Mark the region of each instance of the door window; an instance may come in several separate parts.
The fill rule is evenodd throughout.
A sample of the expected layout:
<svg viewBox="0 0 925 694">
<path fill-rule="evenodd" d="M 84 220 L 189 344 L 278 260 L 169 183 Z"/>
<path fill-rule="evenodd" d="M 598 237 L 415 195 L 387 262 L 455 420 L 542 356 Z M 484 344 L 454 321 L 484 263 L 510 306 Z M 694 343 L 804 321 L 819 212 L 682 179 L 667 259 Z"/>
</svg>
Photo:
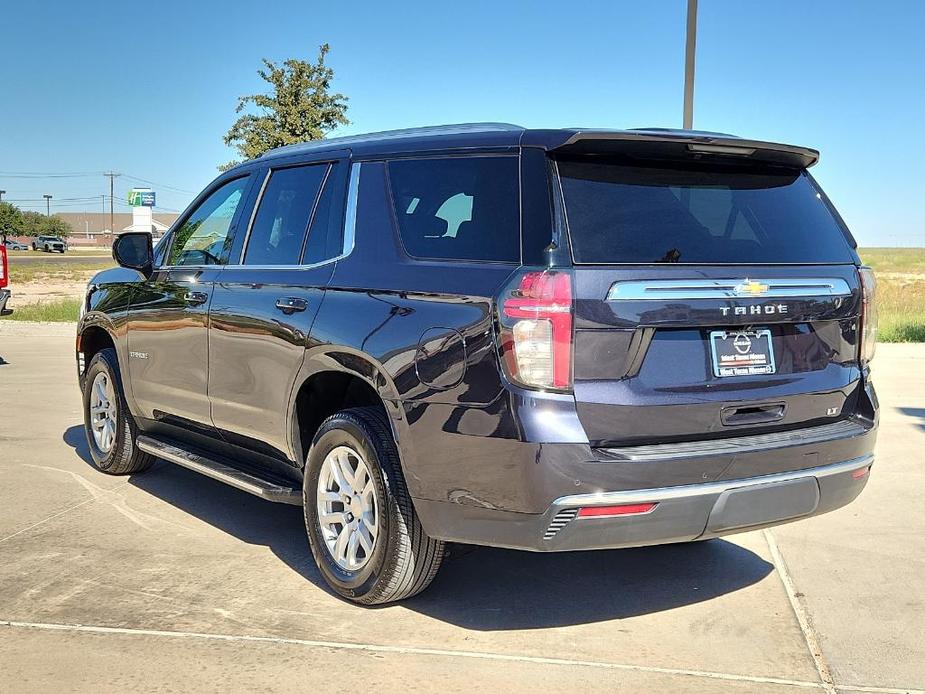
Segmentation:
<svg viewBox="0 0 925 694">
<path fill-rule="evenodd" d="M 333 164 L 327 177 L 313 216 L 303 261 L 304 264 L 317 264 L 340 256 L 344 253 L 343 227 L 341 216 L 342 206 L 337 203 L 337 195 L 343 198 L 344 190 L 343 164 Z"/>
<path fill-rule="evenodd" d="M 330 166 L 326 163 L 273 170 L 259 204 L 249 236 L 244 261 L 244 265 L 299 265 L 306 234 L 319 192 Z"/>
<path fill-rule="evenodd" d="M 228 182 L 209 195 L 189 216 L 177 230 L 169 255 L 168 265 L 203 265 L 224 264 L 227 260 L 227 252 L 230 248 L 232 238 L 229 232 L 237 209 L 245 192 L 248 180 L 246 176 Z"/>
</svg>

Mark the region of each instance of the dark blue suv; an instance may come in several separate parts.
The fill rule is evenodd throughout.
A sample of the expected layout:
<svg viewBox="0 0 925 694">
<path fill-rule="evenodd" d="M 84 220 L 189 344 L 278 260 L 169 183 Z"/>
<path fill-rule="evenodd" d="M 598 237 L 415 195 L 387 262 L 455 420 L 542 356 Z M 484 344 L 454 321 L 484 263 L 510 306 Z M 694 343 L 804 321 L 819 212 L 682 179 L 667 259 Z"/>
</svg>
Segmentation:
<svg viewBox="0 0 925 694">
<path fill-rule="evenodd" d="M 534 130 L 501 124 L 474 124 L 387 132 L 279 148 L 222 174 L 199 196 L 154 249 L 148 234 L 124 233 L 113 246 L 119 265 L 91 280 L 78 327 L 77 353 L 89 447 L 99 469 L 114 474 L 138 473 L 160 457 L 273 501 L 302 505 L 313 556 L 333 591 L 361 604 L 381 603 L 412 596 L 431 583 L 450 541 L 549 552 L 701 540 L 827 512 L 853 500 L 868 481 L 879 409 L 868 371 L 875 344 L 874 280 L 843 221 L 807 170 L 819 157 L 815 150 L 704 132 L 660 130 Z"/>
</svg>

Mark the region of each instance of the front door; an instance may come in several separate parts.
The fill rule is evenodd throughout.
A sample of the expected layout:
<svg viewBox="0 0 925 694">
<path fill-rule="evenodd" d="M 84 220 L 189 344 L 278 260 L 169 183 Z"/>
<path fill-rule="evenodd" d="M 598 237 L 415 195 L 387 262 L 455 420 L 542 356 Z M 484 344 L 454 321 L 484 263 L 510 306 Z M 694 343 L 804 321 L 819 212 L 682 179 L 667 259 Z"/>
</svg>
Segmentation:
<svg viewBox="0 0 925 694">
<path fill-rule="evenodd" d="M 292 457 L 288 406 L 296 377 L 302 363 L 312 327 L 334 267 L 334 260 L 343 254 L 341 222 L 346 172 L 345 162 L 320 162 L 268 170 L 245 245 L 240 251 L 240 264 L 226 266 L 214 289 L 210 315 L 209 362 L 209 390 L 214 424 L 228 441 L 277 458 L 286 459 Z"/>
<path fill-rule="evenodd" d="M 172 240 L 163 266 L 156 269 L 151 278 L 137 286 L 132 296 L 127 322 L 130 378 L 133 398 L 140 417 L 195 430 L 212 429 L 208 390 L 208 315 L 215 282 L 227 258 L 234 226 L 239 216 L 249 181 L 247 175 L 218 184 L 172 233 Z"/>
</svg>

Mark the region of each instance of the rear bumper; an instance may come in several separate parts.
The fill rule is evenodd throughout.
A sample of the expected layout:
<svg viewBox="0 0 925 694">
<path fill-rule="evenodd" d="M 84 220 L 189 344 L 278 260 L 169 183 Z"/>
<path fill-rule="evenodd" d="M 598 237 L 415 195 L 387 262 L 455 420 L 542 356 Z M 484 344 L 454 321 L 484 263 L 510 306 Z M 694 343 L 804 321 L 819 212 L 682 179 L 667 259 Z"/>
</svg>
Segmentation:
<svg viewBox="0 0 925 694">
<path fill-rule="evenodd" d="M 0 316 L 12 314 L 10 313 L 14 312 L 10 309 L 7 309 L 6 306 L 11 294 L 10 290 L 6 289 L 0 289 Z"/>
<path fill-rule="evenodd" d="M 866 484 L 874 458 L 870 454 L 837 463 L 794 471 L 741 479 L 667 487 L 563 496 L 556 499 L 543 514 L 527 514 L 442 502 L 415 500 L 415 506 L 426 531 L 443 540 L 537 551 L 561 551 L 618 548 L 700 540 L 774 525 L 831 511 L 847 504 L 857 497 Z M 656 507 L 643 514 L 609 517 L 579 517 L 578 510 L 583 508 L 654 503 Z"/>
</svg>

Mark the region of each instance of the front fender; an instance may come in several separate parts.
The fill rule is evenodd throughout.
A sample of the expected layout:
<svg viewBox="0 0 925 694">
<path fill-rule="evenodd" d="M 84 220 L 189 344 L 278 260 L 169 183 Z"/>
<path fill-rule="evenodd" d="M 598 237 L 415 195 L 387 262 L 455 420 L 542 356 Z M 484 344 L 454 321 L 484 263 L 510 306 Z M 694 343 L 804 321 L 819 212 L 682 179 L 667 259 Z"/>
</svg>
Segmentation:
<svg viewBox="0 0 925 694">
<path fill-rule="evenodd" d="M 127 320 L 133 283 L 114 283 L 98 284 L 95 279 L 89 284 L 82 308 L 82 314 L 78 320 L 77 331 L 78 344 L 82 343 L 87 331 L 99 329 L 105 331 L 114 346 L 122 378 L 123 390 L 131 411 L 136 411 L 131 385 L 131 380 L 128 376 L 128 359 Z M 81 351 L 85 351 L 85 345 L 81 344 Z"/>
</svg>

